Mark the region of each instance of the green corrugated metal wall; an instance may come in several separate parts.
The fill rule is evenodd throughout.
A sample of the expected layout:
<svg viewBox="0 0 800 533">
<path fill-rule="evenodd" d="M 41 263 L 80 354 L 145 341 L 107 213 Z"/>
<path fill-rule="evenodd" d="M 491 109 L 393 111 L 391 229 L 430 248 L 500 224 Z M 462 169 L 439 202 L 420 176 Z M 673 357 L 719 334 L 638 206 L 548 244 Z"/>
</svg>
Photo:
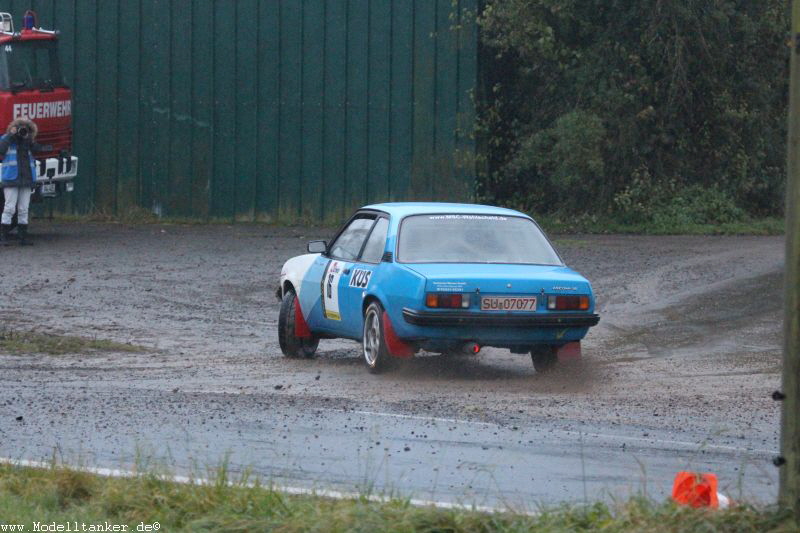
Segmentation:
<svg viewBox="0 0 800 533">
<path fill-rule="evenodd" d="M 416 199 L 461 200 L 470 198 L 474 178 L 471 93 L 476 84 L 475 0 L 0 0 L 0 9 L 12 12 L 17 26 L 25 9 L 36 9 L 42 27 L 61 29 L 61 57 L 68 82 L 74 89 L 75 151 L 81 163 L 75 194 L 56 202 L 63 211 L 123 213 L 139 206 L 165 216 L 255 220 L 340 220 L 349 210 L 369 202 Z"/>
</svg>

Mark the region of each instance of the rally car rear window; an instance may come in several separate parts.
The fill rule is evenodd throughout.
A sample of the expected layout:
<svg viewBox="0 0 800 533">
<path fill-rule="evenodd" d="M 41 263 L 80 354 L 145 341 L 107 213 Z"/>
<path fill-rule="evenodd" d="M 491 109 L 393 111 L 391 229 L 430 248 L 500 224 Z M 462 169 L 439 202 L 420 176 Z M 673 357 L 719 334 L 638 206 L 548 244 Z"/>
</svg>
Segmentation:
<svg viewBox="0 0 800 533">
<path fill-rule="evenodd" d="M 398 260 L 405 263 L 485 263 L 563 265 L 559 257 L 537 225 L 527 218 L 511 216 L 464 214 L 427 214 L 406 217 L 402 222 L 399 235 Z"/>
</svg>

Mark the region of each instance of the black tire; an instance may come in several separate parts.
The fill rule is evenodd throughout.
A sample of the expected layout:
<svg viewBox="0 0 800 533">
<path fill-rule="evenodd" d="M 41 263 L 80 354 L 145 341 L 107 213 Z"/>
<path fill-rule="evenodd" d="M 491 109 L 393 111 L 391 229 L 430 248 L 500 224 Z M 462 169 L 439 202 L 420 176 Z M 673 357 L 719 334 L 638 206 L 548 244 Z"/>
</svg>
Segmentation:
<svg viewBox="0 0 800 533">
<path fill-rule="evenodd" d="M 555 350 L 548 345 L 532 347 L 531 352 L 531 356 L 534 368 L 537 373 L 544 373 L 553 369 L 557 362 L 557 356 Z"/>
<path fill-rule="evenodd" d="M 394 359 L 390 352 L 386 343 L 382 317 L 384 311 L 380 302 L 374 301 L 367 308 L 364 315 L 364 325 L 362 335 L 362 354 L 369 371 L 374 374 L 380 373 L 392 366 Z"/>
<path fill-rule="evenodd" d="M 279 344 L 284 356 L 292 358 L 310 358 L 314 356 L 319 343 L 319 339 L 315 337 L 307 338 L 298 338 L 295 334 L 295 316 L 296 294 L 292 289 L 286 291 L 282 299 L 278 324 Z"/>
</svg>

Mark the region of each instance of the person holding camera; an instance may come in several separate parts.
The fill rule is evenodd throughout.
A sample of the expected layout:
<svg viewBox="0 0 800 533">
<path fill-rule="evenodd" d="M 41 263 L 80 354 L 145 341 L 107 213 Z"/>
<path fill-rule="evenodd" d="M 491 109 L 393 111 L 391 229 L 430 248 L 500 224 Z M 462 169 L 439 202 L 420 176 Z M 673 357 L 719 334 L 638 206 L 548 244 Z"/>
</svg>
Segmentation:
<svg viewBox="0 0 800 533">
<path fill-rule="evenodd" d="M 0 245 L 7 246 L 9 233 L 11 229 L 13 216 L 16 211 L 18 225 L 19 245 L 26 245 L 32 244 L 28 239 L 28 214 L 31 195 L 36 185 L 36 162 L 32 152 L 45 150 L 49 148 L 35 142 L 37 127 L 33 121 L 25 118 L 19 118 L 14 120 L 9 124 L 5 134 L 0 139 L 0 156 L 2 160 L 2 171 L 0 175 L 0 185 L 3 189 L 5 199 L 0 228 Z"/>
</svg>

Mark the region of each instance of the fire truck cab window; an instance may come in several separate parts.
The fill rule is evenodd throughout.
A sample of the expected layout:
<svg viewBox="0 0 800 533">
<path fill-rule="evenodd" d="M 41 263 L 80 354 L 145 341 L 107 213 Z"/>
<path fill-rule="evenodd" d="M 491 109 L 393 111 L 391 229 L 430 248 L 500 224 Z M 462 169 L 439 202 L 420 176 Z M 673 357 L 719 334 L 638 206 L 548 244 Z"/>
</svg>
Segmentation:
<svg viewBox="0 0 800 533">
<path fill-rule="evenodd" d="M 56 43 L 52 41 L 17 41 L 0 45 L 0 88 L 7 90 L 50 90 L 64 85 L 56 49 Z"/>
</svg>

